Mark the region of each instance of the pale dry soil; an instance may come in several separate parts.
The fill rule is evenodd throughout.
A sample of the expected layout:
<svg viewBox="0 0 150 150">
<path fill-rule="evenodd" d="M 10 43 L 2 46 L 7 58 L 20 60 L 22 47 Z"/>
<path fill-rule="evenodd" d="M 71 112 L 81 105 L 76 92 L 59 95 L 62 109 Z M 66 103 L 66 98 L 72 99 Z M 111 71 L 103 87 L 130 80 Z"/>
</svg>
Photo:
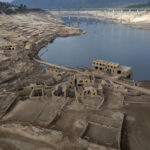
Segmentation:
<svg viewBox="0 0 150 150">
<path fill-rule="evenodd" d="M 87 69 L 83 69 L 59 67 L 59 69 L 51 65 L 47 66 L 47 71 L 42 71 L 44 67 L 33 58 L 39 59 L 37 55 L 39 50 L 57 37 L 63 36 L 61 37 L 77 35 L 84 33 L 83 31 L 77 28 L 67 27 L 63 24 L 61 20 L 56 18 L 48 11 L 41 11 L 39 12 L 30 12 L 22 14 L 16 14 L 10 15 L 0 14 L 0 57 L 4 59 L 0 59 L 0 150 L 118 150 L 120 144 L 122 150 L 149 150 L 150 145 L 149 140 L 150 142 L 150 95 L 139 92 L 137 86 L 134 90 L 130 88 L 134 85 L 133 81 L 128 79 L 124 80 L 118 79 L 120 83 L 127 85 L 128 92 L 115 91 L 112 89 L 104 89 L 104 94 L 105 100 L 103 106 L 99 109 L 88 108 L 77 101 L 75 97 L 53 96 L 52 91 L 57 85 L 69 85 L 75 74 L 82 73 L 91 73 Z M 42 87 L 44 90 L 44 95 L 32 97 L 31 93 L 34 87 Z M 14 51 L 4 50 L 3 47 L 9 44 L 15 44 L 18 48 Z M 100 79 L 107 80 L 114 80 L 114 77 L 99 72 Z M 26 46 L 29 42 L 31 47 L 27 50 Z M 140 87 L 145 87 L 142 83 Z"/>
</svg>

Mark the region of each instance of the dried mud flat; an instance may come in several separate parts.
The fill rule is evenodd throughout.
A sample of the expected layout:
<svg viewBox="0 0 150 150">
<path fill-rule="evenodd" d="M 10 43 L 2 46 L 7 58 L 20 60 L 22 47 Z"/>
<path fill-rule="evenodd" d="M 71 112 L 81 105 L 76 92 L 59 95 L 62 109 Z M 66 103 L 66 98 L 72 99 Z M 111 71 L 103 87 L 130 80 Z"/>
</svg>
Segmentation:
<svg viewBox="0 0 150 150">
<path fill-rule="evenodd" d="M 96 72 L 91 69 L 68 68 L 51 64 L 46 64 L 46 70 L 43 66 L 44 62 L 40 60 L 37 55 L 39 50 L 57 37 L 62 37 L 79 35 L 85 32 L 77 28 L 66 27 L 61 20 L 58 19 L 53 16 L 47 11 L 36 11 L 26 13 L 9 15 L 1 14 L 0 17 L 0 149 L 5 150 L 121 150 L 148 150 L 150 146 L 150 115 L 150 92 L 148 84 L 144 89 L 144 84 L 139 83 L 139 87 L 134 85 L 133 81 L 129 79 L 125 79 L 100 72 Z M 87 80 L 91 74 L 95 77 L 94 86 L 102 85 L 102 81 L 108 84 L 102 86 L 104 102 L 100 108 L 95 108 L 84 105 L 86 101 L 82 98 L 82 103 L 75 95 L 75 86 L 73 83 L 74 74 L 83 74 L 87 76 Z M 87 97 L 92 101 L 93 97 Z M 98 100 L 99 97 L 93 98 Z"/>
</svg>

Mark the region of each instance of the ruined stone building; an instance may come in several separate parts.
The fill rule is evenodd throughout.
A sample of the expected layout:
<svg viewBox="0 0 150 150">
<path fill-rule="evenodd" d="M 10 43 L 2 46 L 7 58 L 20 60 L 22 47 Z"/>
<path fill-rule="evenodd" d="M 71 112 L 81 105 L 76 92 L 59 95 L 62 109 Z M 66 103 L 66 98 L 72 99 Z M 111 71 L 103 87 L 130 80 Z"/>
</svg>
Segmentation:
<svg viewBox="0 0 150 150">
<path fill-rule="evenodd" d="M 15 45 L 6 45 L 2 47 L 0 47 L 0 49 L 5 50 L 16 50 L 17 48 L 17 46 Z"/>
<path fill-rule="evenodd" d="M 90 98 L 94 97 L 97 97 L 98 95 L 102 95 L 103 91 L 103 87 L 101 86 L 100 85 L 97 89 L 97 87 L 89 86 L 85 86 L 83 87 L 79 87 L 75 89 L 77 89 L 75 94 L 77 94 L 75 95 L 79 98 L 92 97 Z"/>
<path fill-rule="evenodd" d="M 104 101 L 103 87 L 102 86 L 94 87 L 96 86 L 92 86 L 88 85 L 90 86 L 85 86 L 77 87 L 75 88 L 75 92 L 76 100 L 80 103 L 89 108 L 94 109 L 98 109 L 103 105 Z"/>
<path fill-rule="evenodd" d="M 104 72 L 109 73 L 113 75 L 119 75 L 126 78 L 131 76 L 131 68 L 127 66 L 121 66 L 121 65 L 117 63 L 109 62 L 101 60 L 94 60 L 92 66 L 93 69 L 95 70 Z"/>
<path fill-rule="evenodd" d="M 36 86 L 32 87 L 32 92 L 31 90 L 30 98 L 33 99 L 42 98 L 44 95 L 44 88 L 40 86 Z"/>
<path fill-rule="evenodd" d="M 100 84 L 105 88 L 108 89 L 115 91 L 120 91 L 121 92 L 126 91 L 128 90 L 124 87 L 126 86 L 120 85 L 110 81 L 102 80 Z"/>
<path fill-rule="evenodd" d="M 56 86 L 52 92 L 52 96 L 61 97 L 65 97 L 65 98 L 69 97 L 70 98 L 74 98 L 75 96 L 75 94 L 74 87 L 66 83 L 66 84 L 67 85 L 63 84 Z"/>
<path fill-rule="evenodd" d="M 72 82 L 74 86 L 76 100 L 80 103 L 89 108 L 96 109 L 98 109 L 103 105 L 104 101 L 103 88 L 100 84 L 96 84 L 95 82 L 95 78 L 94 75 L 80 74 L 76 75 L 75 75 Z"/>
<path fill-rule="evenodd" d="M 89 75 L 77 74 L 79 75 L 74 75 L 73 81 L 73 85 L 78 86 L 92 85 L 96 84 L 95 83 L 95 79 L 94 75 Z"/>
</svg>

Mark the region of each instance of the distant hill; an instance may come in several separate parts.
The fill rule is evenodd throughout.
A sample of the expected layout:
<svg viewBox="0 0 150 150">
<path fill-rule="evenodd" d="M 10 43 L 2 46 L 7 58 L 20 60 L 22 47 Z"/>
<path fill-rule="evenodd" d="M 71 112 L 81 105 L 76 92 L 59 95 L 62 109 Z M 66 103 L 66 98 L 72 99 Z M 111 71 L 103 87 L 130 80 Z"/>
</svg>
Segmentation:
<svg viewBox="0 0 150 150">
<path fill-rule="evenodd" d="M 43 10 L 39 8 L 27 8 L 27 6 L 23 4 L 17 5 L 6 2 L 0 2 L 0 15 L 1 13 L 10 14 L 23 13 L 27 13 L 31 11 L 34 12 L 32 11 L 37 12 L 43 12 Z"/>
<path fill-rule="evenodd" d="M 18 12 L 22 12 L 28 9 L 27 8 L 25 5 L 21 4 L 18 6 L 16 6 L 12 4 L 4 2 L 0 2 L 0 13 L 4 13 L 9 14 Z"/>
<path fill-rule="evenodd" d="M 33 8 L 98 8 L 113 7 L 126 6 L 130 4 L 134 4 L 147 2 L 150 0 L 15 0 L 11 3 L 17 5 L 24 4 L 28 6 L 26 7 Z"/>
<path fill-rule="evenodd" d="M 150 1 L 146 3 L 137 4 L 128 6 L 127 8 L 150 8 Z"/>
</svg>

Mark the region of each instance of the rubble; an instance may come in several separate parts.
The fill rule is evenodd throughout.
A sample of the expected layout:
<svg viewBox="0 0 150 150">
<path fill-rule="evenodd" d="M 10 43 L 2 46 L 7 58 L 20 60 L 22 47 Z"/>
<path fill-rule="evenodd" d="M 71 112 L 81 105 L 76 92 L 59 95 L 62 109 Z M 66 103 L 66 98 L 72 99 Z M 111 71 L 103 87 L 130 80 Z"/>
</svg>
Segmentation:
<svg viewBox="0 0 150 150">
<path fill-rule="evenodd" d="M 149 146 L 149 126 L 150 121 L 149 116 L 149 97 L 150 93 L 149 90 L 135 85 L 132 79 L 127 78 L 130 74 L 131 68 L 124 74 L 119 75 L 115 73 L 111 74 L 106 71 L 99 70 L 91 68 L 86 69 L 72 68 L 61 66 L 42 61 L 37 55 L 39 50 L 57 37 L 77 35 L 84 33 L 83 31 L 77 28 L 66 27 L 61 20 L 53 17 L 48 10 L 43 12 L 36 12 L 8 15 L 0 14 L 1 23 L 0 30 L 0 58 L 0 149 L 27 150 L 31 150 L 35 149 L 40 150 L 48 150 L 52 149 L 63 150 L 114 150 L 137 150 L 141 145 Z M 113 62 L 95 61 L 107 64 L 106 69 L 109 65 L 116 66 L 116 70 L 122 66 Z M 16 47 L 11 46 L 16 44 Z M 137 138 L 139 142 L 137 145 Z"/>
</svg>

